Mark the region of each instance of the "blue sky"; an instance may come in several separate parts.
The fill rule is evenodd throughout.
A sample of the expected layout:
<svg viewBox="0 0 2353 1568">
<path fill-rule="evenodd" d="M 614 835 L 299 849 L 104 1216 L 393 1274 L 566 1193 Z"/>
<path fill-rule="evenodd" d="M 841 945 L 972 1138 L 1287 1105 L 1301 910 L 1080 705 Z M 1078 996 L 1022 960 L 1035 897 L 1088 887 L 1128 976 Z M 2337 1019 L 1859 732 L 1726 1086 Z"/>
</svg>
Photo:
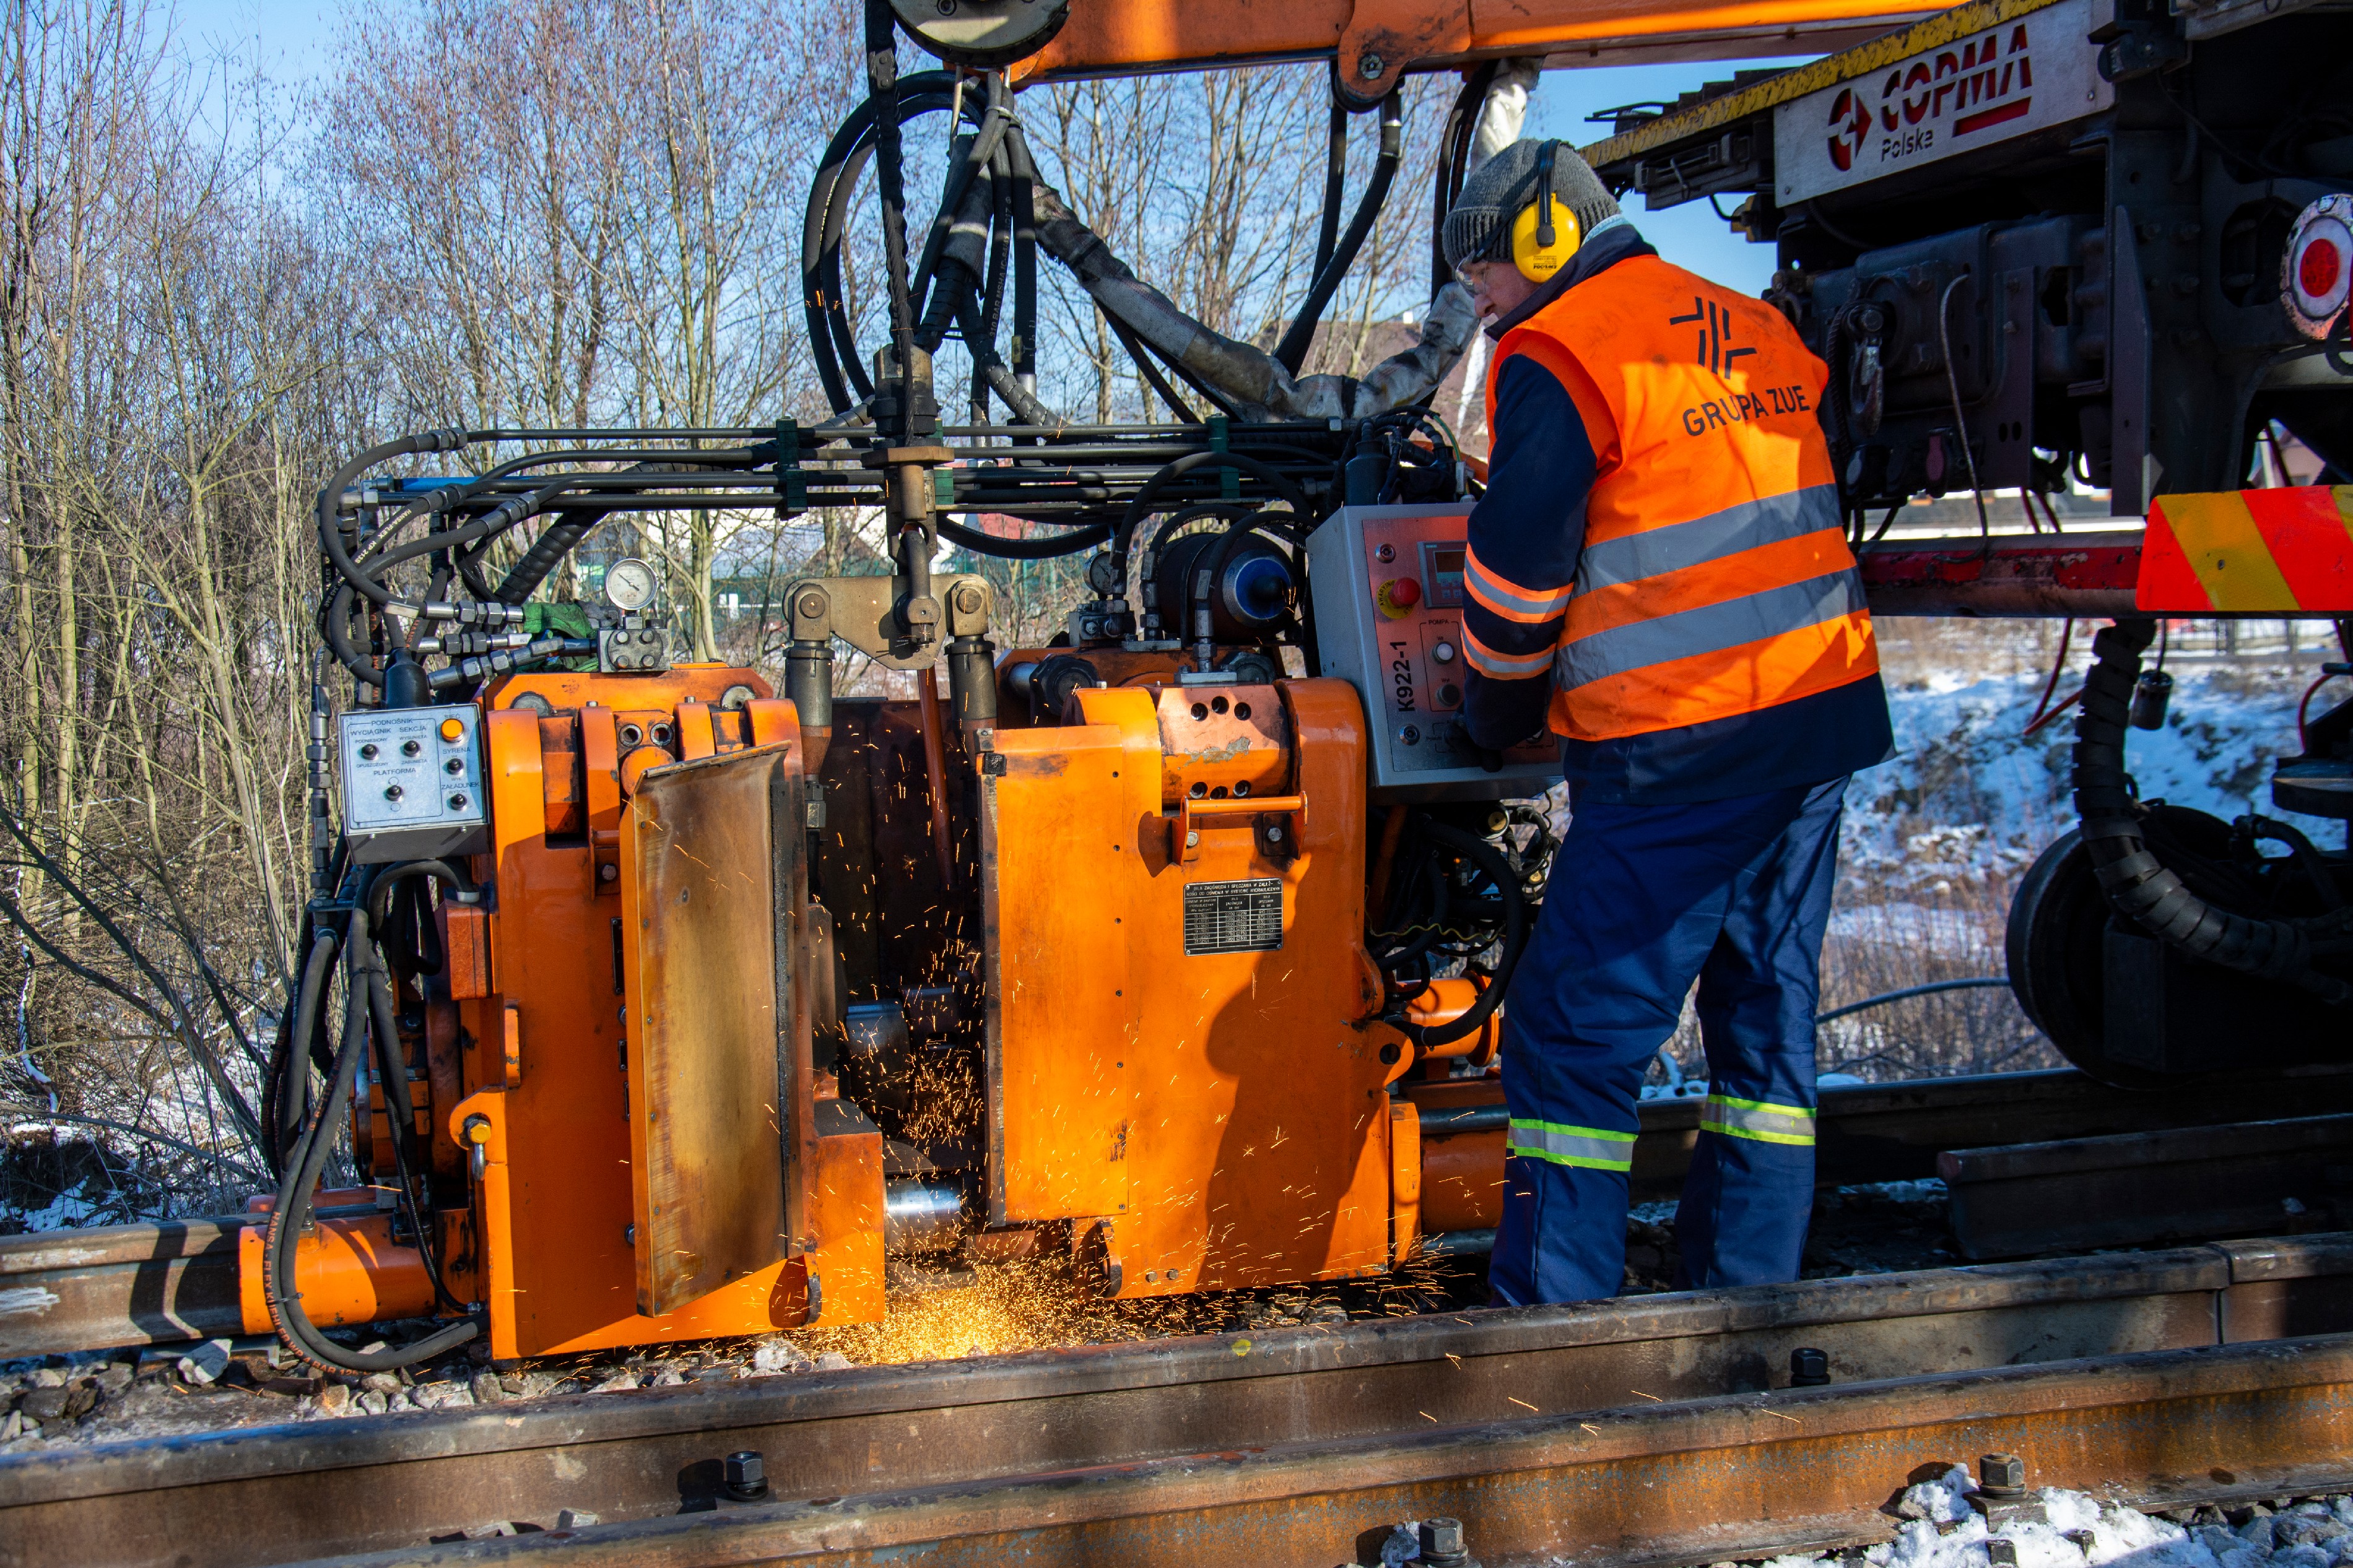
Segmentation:
<svg viewBox="0 0 2353 1568">
<path fill-rule="evenodd" d="M 174 25 L 182 47 L 197 58 L 227 55 L 288 86 L 303 84 L 324 69 L 328 47 L 349 0 L 180 0 Z M 1585 68 L 1547 72 L 1534 99 L 1527 132 L 1585 145 L 1607 134 L 1607 128 L 1588 124 L 1585 118 L 1599 110 L 1631 101 L 1668 100 L 1709 80 L 1724 80 L 1741 67 L 1795 63 L 1762 60 Z M 1750 244 L 1728 229 L 1704 201 L 1651 214 L 1633 197 L 1628 214 L 1667 258 L 1746 294 L 1762 292 L 1773 268 L 1773 247 Z"/>
</svg>

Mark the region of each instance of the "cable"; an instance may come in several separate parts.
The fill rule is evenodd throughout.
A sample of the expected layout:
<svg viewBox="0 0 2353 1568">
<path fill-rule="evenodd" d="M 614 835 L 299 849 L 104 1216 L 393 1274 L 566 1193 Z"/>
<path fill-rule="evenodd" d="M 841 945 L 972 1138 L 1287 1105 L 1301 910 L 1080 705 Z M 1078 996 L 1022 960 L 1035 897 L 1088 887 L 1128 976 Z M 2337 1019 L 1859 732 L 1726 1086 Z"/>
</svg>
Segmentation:
<svg viewBox="0 0 2353 1568">
<path fill-rule="evenodd" d="M 1949 980 L 1912 986 L 1883 994 L 1817 1015 L 1814 1021 L 1817 1026 L 1862 1011 L 1900 1000 L 1921 995 L 1972 988 L 2009 987 L 2010 983 L 2007 975 Z"/>
<path fill-rule="evenodd" d="M 1940 344 L 1956 425 L 1956 438 L 1960 444 L 1980 526 L 1981 548 L 1975 559 L 1980 565 L 1989 560 L 1992 549 L 1989 521 L 1978 477 L 1953 358 L 1948 327 L 1949 303 L 1960 286 L 1970 278 L 1965 271 L 1956 276 L 1944 290 L 1939 302 L 1938 324 Z"/>
<path fill-rule="evenodd" d="M 2052 697 L 2064 668 L 2072 639 L 2073 617 L 2063 620 L 2062 637 L 2049 678 L 2039 700 L 2034 713 L 2021 732 L 2029 736 L 2049 722 L 2082 696 L 2080 690 L 2058 710 L 2049 707 Z"/>
</svg>

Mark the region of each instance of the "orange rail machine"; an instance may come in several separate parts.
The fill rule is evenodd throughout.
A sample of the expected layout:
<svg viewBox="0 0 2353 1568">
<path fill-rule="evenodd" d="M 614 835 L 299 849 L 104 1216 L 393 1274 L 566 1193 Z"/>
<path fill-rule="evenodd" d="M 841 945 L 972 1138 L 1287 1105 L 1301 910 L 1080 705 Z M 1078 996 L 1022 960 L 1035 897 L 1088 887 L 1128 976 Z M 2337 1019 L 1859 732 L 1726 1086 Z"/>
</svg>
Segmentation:
<svg viewBox="0 0 2353 1568">
<path fill-rule="evenodd" d="M 1438 266 L 1420 343 L 1359 382 L 1300 374 L 1313 331 L 1398 173 L 1400 71 L 1466 68 L 1439 146 L 1436 212 L 1452 199 L 1506 55 L 1752 47 L 1758 26 L 1833 37 L 1894 12 L 1873 0 L 1460 4 L 900 0 L 898 22 L 954 68 L 897 76 L 892 5 L 871 0 L 868 98 L 820 157 L 804 256 L 811 349 L 835 418 L 726 431 L 428 431 L 360 454 L 322 490 L 322 633 L 361 700 L 312 717 L 314 895 L 267 1099 L 280 1186 L 244 1243 L 246 1320 L 327 1366 L 387 1369 L 483 1334 L 499 1359 L 878 1318 L 889 1258 L 1063 1251 L 1103 1294 L 1129 1297 L 1381 1275 L 1432 1237 L 1493 1226 L 1503 1167 L 1495 1013 L 1550 859 L 1545 745 L 1482 770 L 1459 736 L 1462 548 L 1472 480 L 1421 402 L 1471 337 L 1467 301 Z M 2194 271 L 2195 207 L 2104 231 L 2109 209 L 2237 177 L 2158 100 L 2158 73 L 2195 70 L 2221 94 L 2346 57 L 2319 9 L 2126 5 L 2093 31 L 2082 0 L 1988 0 L 1674 114 L 1629 109 L 1596 165 L 1661 202 L 1746 189 L 1739 222 L 1782 247 L 1775 299 L 1833 363 L 1834 441 L 1853 507 L 1968 483 L 2052 488 L 2078 458 L 2134 513 L 2166 473 L 2219 493 L 2243 480 L 2263 419 L 2344 455 L 2348 211 L 2341 188 L 2269 182 L 2211 266 Z M 2135 800 L 2122 767 L 2126 710 L 2164 722 L 2164 679 L 2138 673 L 2148 622 L 2102 636 L 2076 765 L 2100 808 L 2030 877 L 2011 940 L 2015 984 L 2064 1051 L 2116 1082 L 2217 1066 L 2246 1032 L 2200 1026 L 2197 1000 L 2325 1020 L 2279 1039 L 2342 1040 L 2345 858 L 2278 825 L 2186 833 Z M 1335 62 L 1332 148 L 1314 286 L 1271 353 L 1188 322 L 1035 185 L 1010 80 L 1306 57 Z M 1863 552 L 1882 608 L 2044 615 L 2344 614 L 2349 489 L 2162 498 L 2147 562 L 2135 533 Z M 801 580 L 760 617 L 789 637 L 783 694 L 751 669 L 671 663 L 652 568 L 607 546 L 632 511 L 880 508 L 894 574 Z M 1041 247 L 1090 290 L 1171 422 L 1083 427 L 1039 403 L 1031 362 Z M 2044 89 L 1890 172 L 1817 169 L 1818 106 L 1968 69 L 1981 96 L 2028 82 L 2022 50 Z M 1063 636 L 997 657 L 990 581 L 933 570 L 944 543 L 989 557 L 1097 553 Z M 882 210 L 892 337 L 869 360 L 844 307 L 839 245 L 860 170 L 873 169 Z M 2289 812 L 2353 817 L 2353 702 L 2315 716 L 2274 793 Z M 961 117 L 938 216 L 918 244 L 906 221 L 899 128 L 931 112 Z M 2155 398 L 2147 367 L 2204 332 L 2239 355 L 2208 403 Z M 918 700 L 835 698 L 842 646 L 917 680 Z M 1341 226 L 1347 121 L 1377 110 L 1381 146 L 1354 218 Z M 930 356 L 954 332 L 973 369 L 969 423 L 942 422 Z M 2197 886 L 2252 889 L 2238 913 L 2209 908 L 2160 862 L 2189 848 L 2237 869 Z M 539 590 L 584 542 L 603 564 L 603 605 L 550 604 Z M 1872 251 L 1846 233 L 1897 220 L 1979 226 Z M 356 1348 L 378 1322 L 443 1320 L 397 1348 Z M 2155 995 L 2183 1003 L 2155 1033 L 2116 1009 Z M 320 1193 L 347 1127 L 357 1184 Z M 2240 295 L 2199 304 L 2217 266 Z"/>
</svg>

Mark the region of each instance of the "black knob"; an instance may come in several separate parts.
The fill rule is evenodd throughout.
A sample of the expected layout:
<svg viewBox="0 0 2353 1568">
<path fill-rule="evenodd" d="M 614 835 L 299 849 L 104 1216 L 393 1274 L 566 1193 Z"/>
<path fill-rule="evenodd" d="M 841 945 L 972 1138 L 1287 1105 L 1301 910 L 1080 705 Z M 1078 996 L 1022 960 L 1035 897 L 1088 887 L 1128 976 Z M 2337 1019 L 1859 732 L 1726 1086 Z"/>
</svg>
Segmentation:
<svg viewBox="0 0 2353 1568">
<path fill-rule="evenodd" d="M 375 743 L 364 743 L 359 749 L 359 755 L 363 761 L 373 761 L 379 755 L 379 749 Z"/>
<path fill-rule="evenodd" d="M 764 1474 L 763 1456 L 760 1451 L 744 1450 L 728 1454 L 724 1460 L 724 1486 L 729 1497 L 742 1500 L 751 1500 L 766 1495 L 768 1488 Z"/>
<path fill-rule="evenodd" d="M 404 792 L 402 785 L 396 784 L 386 786 L 385 793 L 385 798 L 388 801 L 397 802 L 403 797 Z"/>
<path fill-rule="evenodd" d="M 405 756 L 415 757 L 420 754 L 422 748 L 420 742 L 413 739 L 403 742 L 401 749 Z"/>
</svg>

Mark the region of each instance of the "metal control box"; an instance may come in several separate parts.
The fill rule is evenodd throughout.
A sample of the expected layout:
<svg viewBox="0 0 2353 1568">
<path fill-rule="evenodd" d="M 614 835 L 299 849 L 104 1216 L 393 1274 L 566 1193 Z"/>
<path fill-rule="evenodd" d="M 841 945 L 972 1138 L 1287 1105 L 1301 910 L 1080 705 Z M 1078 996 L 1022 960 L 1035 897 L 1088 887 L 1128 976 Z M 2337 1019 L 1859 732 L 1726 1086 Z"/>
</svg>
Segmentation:
<svg viewBox="0 0 2353 1568">
<path fill-rule="evenodd" d="M 1461 716 L 1467 664 L 1461 650 L 1468 506 L 1451 504 L 1345 507 L 1314 531 L 1308 543 L 1319 658 L 1324 673 L 1351 681 L 1366 702 L 1371 727 L 1370 796 L 1378 803 L 1529 797 L 1543 793 L 1561 777 L 1556 744 L 1548 735 L 1508 752 L 1499 773 L 1484 772 L 1463 733 Z"/>
<path fill-rule="evenodd" d="M 344 831 L 354 862 L 380 863 L 477 853 L 489 848 L 478 710 L 470 704 L 438 707 L 356 710 L 340 716 L 339 744 Z"/>
</svg>

